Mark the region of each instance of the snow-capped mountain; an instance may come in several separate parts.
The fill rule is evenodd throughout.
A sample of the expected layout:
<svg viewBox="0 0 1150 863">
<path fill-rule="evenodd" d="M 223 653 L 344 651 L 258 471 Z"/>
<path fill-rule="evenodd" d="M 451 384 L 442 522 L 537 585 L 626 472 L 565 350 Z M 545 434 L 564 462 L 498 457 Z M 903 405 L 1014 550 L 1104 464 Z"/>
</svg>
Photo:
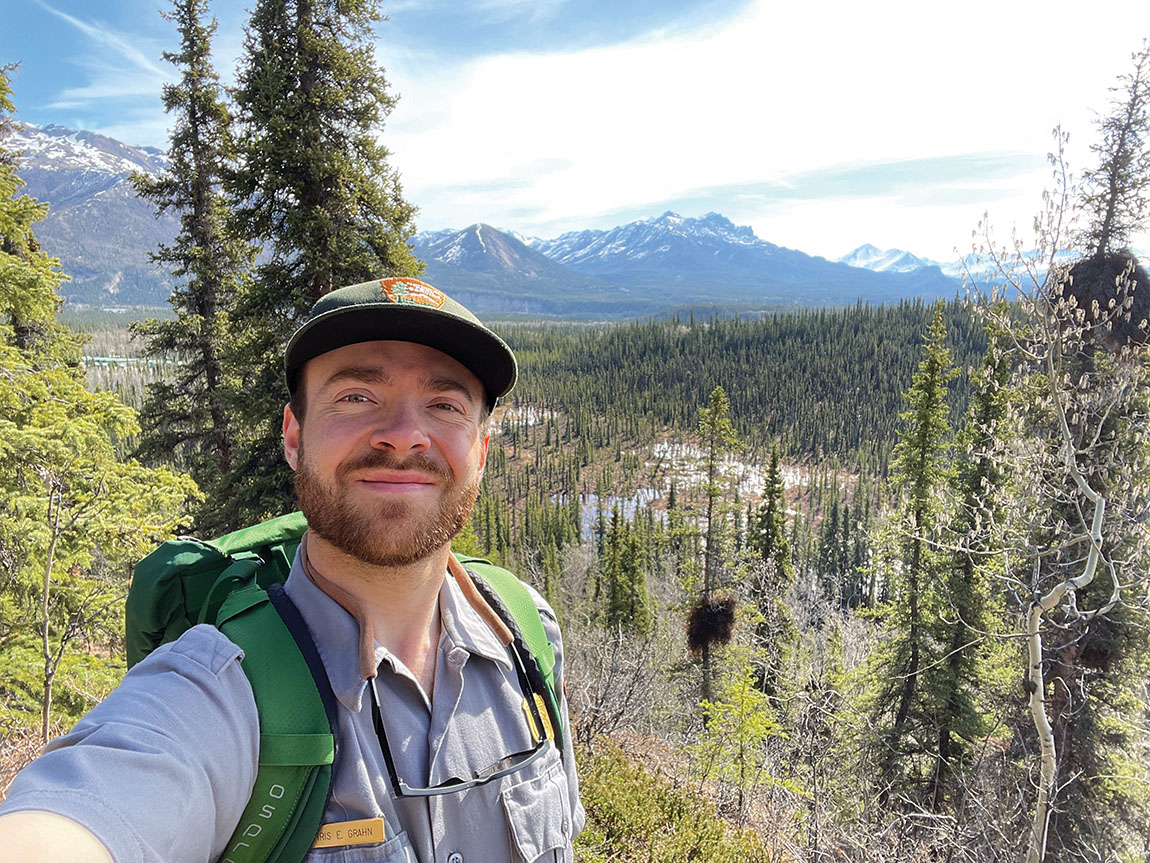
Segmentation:
<svg viewBox="0 0 1150 863">
<path fill-rule="evenodd" d="M 786 250 L 757 238 L 749 227 L 736 225 L 718 213 L 710 213 L 701 218 L 684 218 L 670 210 L 657 218 L 640 220 L 608 230 L 588 230 L 566 233 L 555 239 L 533 241 L 532 246 L 554 260 L 580 272 L 603 274 L 665 266 L 712 267 L 717 255 L 728 263 L 757 260 Z"/>
<path fill-rule="evenodd" d="M 159 242 L 170 242 L 178 230 L 178 220 L 170 214 L 157 218 L 151 205 L 137 197 L 130 181 L 132 173 L 161 174 L 169 165 L 166 155 L 152 148 L 136 148 L 99 134 L 52 125 L 41 127 L 23 124 L 4 143 L 5 148 L 20 153 L 18 173 L 26 184 L 22 192 L 51 204 L 46 219 L 34 228 L 43 246 L 61 260 L 63 270 L 72 278 L 61 289 L 72 302 L 162 304 L 172 289 L 166 273 L 148 261 Z"/>
<path fill-rule="evenodd" d="M 1002 254 L 997 258 L 991 255 L 971 253 L 960 259 L 942 266 L 944 272 L 956 278 L 979 281 L 991 280 L 1000 281 L 1011 275 L 1016 279 L 1025 274 L 1030 274 L 1026 277 L 1042 282 L 1051 264 L 1050 254 L 1032 250 Z M 1060 250 L 1052 259 L 1055 265 L 1068 265 L 1080 257 L 1080 253 L 1068 250 Z"/>
<path fill-rule="evenodd" d="M 460 231 L 443 231 L 418 235 L 413 246 L 419 254 L 437 262 L 472 272 L 484 272 L 494 274 L 514 274 L 531 278 L 565 275 L 561 266 L 542 254 L 532 249 L 507 232 L 499 231 L 486 224 L 480 223 Z"/>
<path fill-rule="evenodd" d="M 58 125 L 38 126 L 23 124 L 14 131 L 8 142 L 9 148 L 20 152 L 26 166 L 58 172 L 73 172 L 98 176 L 120 176 L 137 172 L 158 175 L 168 170 L 170 162 L 165 153 L 152 147 L 133 147 L 103 135 L 85 131 L 77 131 Z"/>
<path fill-rule="evenodd" d="M 483 224 L 476 224 L 462 230 L 442 230 L 417 234 L 412 243 L 415 253 L 426 262 L 425 278 L 474 310 L 482 312 L 510 312 L 540 314 L 566 314 L 581 310 L 589 311 L 611 301 L 610 294 L 618 292 L 599 280 L 578 274 L 531 248 L 515 236 Z"/>
<path fill-rule="evenodd" d="M 871 244 L 864 244 L 836 260 L 841 263 L 878 272 L 910 272 L 927 266 L 941 266 L 936 262 L 916 256 L 909 252 L 898 249 L 882 250 Z"/>
<path fill-rule="evenodd" d="M 613 229 L 570 232 L 550 240 L 532 240 L 531 246 L 572 269 L 667 301 L 690 302 L 797 303 L 801 304 L 846 303 L 861 297 L 878 302 L 910 296 L 953 296 L 958 285 L 934 268 L 908 272 L 874 272 L 808 255 L 767 242 L 757 237 L 749 226 L 737 226 L 717 212 L 690 219 L 668 211 L 656 219 L 642 219 Z"/>
<path fill-rule="evenodd" d="M 608 230 L 574 231 L 553 239 L 526 238 L 480 224 L 458 232 L 439 231 L 416 235 L 413 245 L 427 263 L 427 278 L 459 292 L 481 287 L 475 301 L 481 308 L 501 297 L 500 309 L 576 314 L 579 308 L 590 314 L 647 314 L 679 306 L 723 306 L 754 310 L 765 306 L 853 302 L 860 296 L 877 303 L 909 296 L 953 296 L 958 286 L 935 268 L 916 273 L 871 273 L 759 240 L 748 226 L 737 226 L 717 212 L 695 219 L 668 212 L 656 218 L 643 219 Z M 522 270 L 529 277 L 525 283 L 512 274 Z M 498 274 L 499 284 L 486 282 Z"/>
<path fill-rule="evenodd" d="M 872 302 L 886 302 L 913 296 L 953 296 L 958 283 L 930 265 L 910 272 L 874 271 L 827 260 L 770 243 L 715 212 L 696 219 L 669 212 L 606 230 L 575 231 L 553 239 L 526 238 L 479 223 L 461 231 L 445 230 L 418 234 L 413 241 L 417 254 L 427 262 L 426 278 L 482 312 L 546 314 L 603 318 L 659 313 L 673 307 L 719 307 L 752 311 L 769 306 L 852 303 L 860 297 Z M 18 173 L 28 183 L 24 191 L 50 204 L 49 216 L 35 229 L 45 248 L 60 259 L 71 280 L 61 287 L 67 301 L 79 303 L 161 305 L 171 292 L 171 279 L 163 269 L 149 262 L 149 254 L 176 235 L 179 220 L 171 213 L 156 219 L 151 204 L 136 197 L 130 178 L 133 173 L 162 174 L 169 162 L 155 149 L 131 147 L 105 136 L 53 126 L 26 126 L 3 142 L 6 149 L 22 152 Z"/>
<path fill-rule="evenodd" d="M 980 285 L 989 282 L 1004 284 L 1008 278 L 1026 287 L 1035 281 L 1042 283 L 1052 262 L 1056 265 L 1069 265 L 1082 256 L 1078 252 L 1063 248 L 1051 258 L 1048 252 L 1033 250 L 1005 252 L 996 258 L 988 254 L 969 254 L 955 261 L 940 263 L 898 249 L 882 250 L 870 244 L 865 244 L 837 260 L 852 266 L 883 272 L 910 272 L 923 267 L 938 267 L 943 274 L 957 280 Z M 1133 253 L 1145 266 L 1150 257 L 1146 252 L 1134 249 Z"/>
</svg>

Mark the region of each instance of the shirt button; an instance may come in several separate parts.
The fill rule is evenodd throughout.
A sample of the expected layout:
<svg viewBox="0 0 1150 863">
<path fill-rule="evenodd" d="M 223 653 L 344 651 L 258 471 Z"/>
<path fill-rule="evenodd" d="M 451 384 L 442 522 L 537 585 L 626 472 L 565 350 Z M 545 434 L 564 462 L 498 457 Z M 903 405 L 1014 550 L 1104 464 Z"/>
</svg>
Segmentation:
<svg viewBox="0 0 1150 863">
<path fill-rule="evenodd" d="M 463 855 L 458 852 L 454 852 L 449 855 L 447 859 L 447 863 L 463 863 L 464 859 Z"/>
</svg>

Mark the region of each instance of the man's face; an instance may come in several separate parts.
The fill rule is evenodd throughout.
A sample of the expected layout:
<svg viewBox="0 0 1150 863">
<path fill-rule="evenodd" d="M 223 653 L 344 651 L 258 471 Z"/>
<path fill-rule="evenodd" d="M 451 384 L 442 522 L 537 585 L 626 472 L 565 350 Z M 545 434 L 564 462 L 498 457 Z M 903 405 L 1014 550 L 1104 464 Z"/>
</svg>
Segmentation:
<svg viewBox="0 0 1150 863">
<path fill-rule="evenodd" d="M 299 386 L 305 388 L 306 417 L 301 422 L 285 407 L 284 430 L 285 457 L 294 471 L 299 504 L 313 532 L 345 553 L 372 565 L 401 566 L 421 560 L 449 543 L 466 522 L 477 496 L 489 439 L 484 427 L 484 390 L 478 379 L 464 366 L 440 351 L 419 344 L 397 341 L 378 341 L 349 345 L 321 355 L 307 362 Z"/>
</svg>

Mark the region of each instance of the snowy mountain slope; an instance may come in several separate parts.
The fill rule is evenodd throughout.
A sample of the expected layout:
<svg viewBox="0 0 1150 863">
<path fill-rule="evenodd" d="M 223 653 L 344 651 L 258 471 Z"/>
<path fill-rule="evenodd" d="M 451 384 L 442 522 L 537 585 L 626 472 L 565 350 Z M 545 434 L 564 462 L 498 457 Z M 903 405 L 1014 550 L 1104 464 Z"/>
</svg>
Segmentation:
<svg viewBox="0 0 1150 863">
<path fill-rule="evenodd" d="M 600 280 L 576 273 L 528 246 L 517 237 L 484 224 L 476 224 L 462 230 L 446 230 L 417 234 L 412 243 L 415 253 L 426 262 L 425 278 L 476 311 L 546 314 L 567 314 L 618 303 L 618 291 Z"/>
<path fill-rule="evenodd" d="M 129 179 L 134 172 L 160 175 L 169 165 L 166 155 L 152 148 L 135 148 L 104 136 L 54 125 L 42 127 L 23 125 L 5 143 L 5 147 L 20 153 L 19 173 L 26 183 L 23 192 L 51 205 L 46 219 L 34 229 L 47 252 L 60 258 L 63 271 L 72 278 L 62 286 L 62 293 L 71 302 L 102 304 L 164 304 L 172 287 L 168 275 L 148 261 L 159 242 L 169 242 L 178 230 L 178 219 L 168 214 L 157 219 L 151 205 L 137 197 Z"/>
<path fill-rule="evenodd" d="M 727 307 L 751 311 L 769 306 L 853 303 L 859 297 L 871 302 L 888 302 L 912 296 L 953 296 L 958 284 L 931 265 L 899 273 L 903 265 L 887 261 L 880 272 L 827 260 L 770 243 L 715 212 L 694 219 L 670 212 L 606 230 L 575 231 L 553 239 L 524 238 L 480 223 L 462 231 L 444 230 L 418 234 L 412 243 L 427 265 L 426 278 L 482 311 L 597 317 L 652 314 L 674 307 Z M 175 216 L 155 217 L 151 205 L 137 198 L 129 178 L 134 171 L 158 175 L 168 164 L 163 152 L 132 147 L 104 136 L 53 126 L 26 126 L 4 144 L 23 153 L 19 172 L 27 183 L 26 192 L 52 205 L 36 234 L 72 278 L 62 289 L 69 302 L 162 305 L 171 291 L 171 278 L 147 258 L 160 242 L 170 242 L 179 227 Z"/>
<path fill-rule="evenodd" d="M 910 272 L 927 266 L 941 266 L 936 262 L 916 256 L 909 252 L 898 249 L 882 250 L 871 244 L 865 244 L 836 260 L 841 263 L 878 272 Z M 942 268 L 945 274 L 946 269 Z"/>
<path fill-rule="evenodd" d="M 701 218 L 686 218 L 668 211 L 658 218 L 640 220 L 609 230 L 590 230 L 566 233 L 555 239 L 530 241 L 533 247 L 572 269 L 641 292 L 657 292 L 664 297 L 682 302 L 766 301 L 772 303 L 846 303 L 862 297 L 879 303 L 907 296 L 952 296 L 958 285 L 935 268 L 908 272 L 875 272 L 811 256 L 759 239 L 748 226 L 737 226 L 721 215 L 713 212 Z"/>
</svg>

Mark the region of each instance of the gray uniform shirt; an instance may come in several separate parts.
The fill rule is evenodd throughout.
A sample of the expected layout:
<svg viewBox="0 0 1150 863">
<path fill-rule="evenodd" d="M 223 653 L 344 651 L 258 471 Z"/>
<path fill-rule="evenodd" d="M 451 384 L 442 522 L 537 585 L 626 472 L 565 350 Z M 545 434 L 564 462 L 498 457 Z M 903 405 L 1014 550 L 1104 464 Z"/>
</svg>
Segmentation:
<svg viewBox="0 0 1150 863">
<path fill-rule="evenodd" d="M 89 827 L 107 846 L 118 863 L 201 863 L 218 859 L 233 831 L 253 786 L 258 752 L 258 721 L 251 689 L 239 665 L 240 650 L 214 628 L 200 626 L 156 651 L 127 674 L 122 685 L 16 778 L 0 813 L 31 809 L 54 811 Z M 387 836 L 382 844 L 312 849 L 307 863 L 492 863 L 496 861 L 572 861 L 571 843 L 584 823 L 569 735 L 562 756 L 554 749 L 524 770 L 470 790 L 437 797 L 392 799 L 389 779 L 371 717 L 371 695 L 359 672 L 357 623 L 304 575 L 297 559 L 285 588 L 310 628 L 339 704 L 338 753 L 325 823 L 383 817 Z M 411 786 L 436 785 L 454 777 L 465 778 L 533 745 L 510 655 L 447 575 L 439 595 L 442 626 L 432 702 L 403 663 L 376 643 L 382 712 L 398 775 Z M 535 593 L 546 633 L 556 648 L 556 684 L 562 692 L 562 647 L 555 616 Z"/>
</svg>

